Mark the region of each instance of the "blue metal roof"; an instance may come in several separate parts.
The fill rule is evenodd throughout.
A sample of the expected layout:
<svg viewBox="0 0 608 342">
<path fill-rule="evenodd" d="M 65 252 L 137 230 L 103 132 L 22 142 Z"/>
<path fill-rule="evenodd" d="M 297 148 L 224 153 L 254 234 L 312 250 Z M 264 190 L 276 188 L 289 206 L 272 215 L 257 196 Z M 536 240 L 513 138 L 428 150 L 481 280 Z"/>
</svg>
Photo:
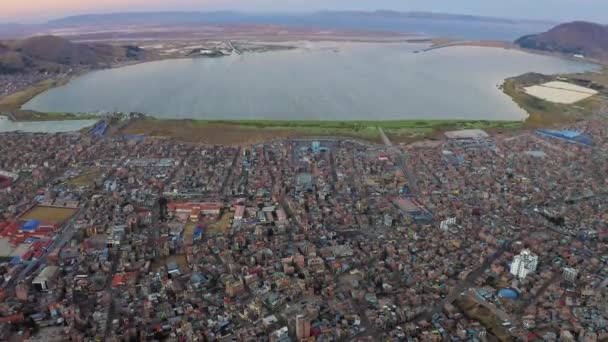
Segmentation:
<svg viewBox="0 0 608 342">
<path fill-rule="evenodd" d="M 578 131 L 570 130 L 559 130 L 555 132 L 557 133 L 564 137 L 571 139 L 575 138 L 581 135 L 582 133 Z"/>
<path fill-rule="evenodd" d="M 510 288 L 504 288 L 499 291 L 498 296 L 504 298 L 511 299 L 513 300 L 518 298 L 519 297 L 519 293 L 515 290 Z"/>
<path fill-rule="evenodd" d="M 31 231 L 36 230 L 39 225 L 40 225 L 40 221 L 36 220 L 30 220 L 26 222 L 21 228 L 22 231 Z"/>
</svg>

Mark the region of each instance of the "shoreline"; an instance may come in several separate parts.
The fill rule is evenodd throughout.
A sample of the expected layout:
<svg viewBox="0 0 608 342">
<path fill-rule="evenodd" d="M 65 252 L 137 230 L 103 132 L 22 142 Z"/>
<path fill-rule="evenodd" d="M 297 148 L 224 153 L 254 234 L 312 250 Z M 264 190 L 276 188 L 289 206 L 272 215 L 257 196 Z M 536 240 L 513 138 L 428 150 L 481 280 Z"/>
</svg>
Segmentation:
<svg viewBox="0 0 608 342">
<path fill-rule="evenodd" d="M 422 119 L 386 120 L 301 120 L 297 121 L 279 120 L 217 120 L 195 119 L 162 119 L 148 116 L 143 120 L 152 126 L 156 126 L 160 123 L 175 125 L 195 124 L 197 126 L 205 125 L 210 127 L 219 126 L 242 130 L 272 130 L 292 133 L 298 135 L 309 136 L 313 133 L 323 135 L 338 133 L 358 137 L 378 139 L 371 131 L 382 127 L 394 140 L 413 141 L 433 137 L 446 130 L 468 128 L 478 128 L 490 130 L 518 129 L 571 122 L 560 117 L 551 118 L 543 117 L 539 120 L 539 114 L 534 112 L 517 91 L 518 87 L 516 80 L 525 75 L 519 75 L 504 80 L 499 90 L 508 96 L 529 115 L 524 121 L 510 120 L 494 120 Z M 44 113 L 20 109 L 23 105 L 36 96 L 53 88 L 63 86 L 75 78 L 96 70 L 112 69 L 155 61 L 190 58 L 210 58 L 204 57 L 185 57 L 151 58 L 146 60 L 115 64 L 106 68 L 88 68 L 66 78 L 45 80 L 22 91 L 8 95 L 0 99 L 0 115 L 8 116 L 11 121 L 21 122 L 54 121 L 98 119 L 104 116 L 95 114 L 51 113 Z M 443 39 L 430 39 L 425 41 L 414 41 L 418 43 L 433 43 L 427 50 L 461 46 L 473 46 L 495 48 L 514 49 L 529 53 L 567 58 L 567 56 L 522 49 L 512 43 L 489 41 L 459 41 Z M 160 136 L 159 127 L 149 127 L 149 135 Z M 602 67 L 600 74 L 608 74 L 608 69 L 605 64 L 595 62 Z M 142 133 L 147 130 L 143 127 L 139 127 Z M 594 63 L 590 59 L 583 61 Z M 547 77 L 558 77 L 555 75 Z M 174 134 L 169 132 L 169 136 Z"/>
</svg>

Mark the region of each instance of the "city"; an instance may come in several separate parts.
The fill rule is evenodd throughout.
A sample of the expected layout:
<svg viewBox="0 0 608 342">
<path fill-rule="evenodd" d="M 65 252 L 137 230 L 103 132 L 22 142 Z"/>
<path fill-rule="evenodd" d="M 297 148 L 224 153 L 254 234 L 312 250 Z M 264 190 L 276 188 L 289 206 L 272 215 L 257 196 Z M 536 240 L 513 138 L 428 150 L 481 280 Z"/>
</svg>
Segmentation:
<svg viewBox="0 0 608 342">
<path fill-rule="evenodd" d="M 452 131 L 437 139 L 395 145 L 384 135 L 384 144 L 338 138 L 290 138 L 243 146 L 215 146 L 152 137 L 119 135 L 103 121 L 88 131 L 54 134 L 10 133 L 0 134 L 0 274 L 0 341 L 119 341 L 123 340 L 222 341 L 491 341 L 495 340 L 596 341 L 608 340 L 608 213 L 607 209 L 608 123 L 601 118 L 588 118 L 559 131 L 518 130 L 500 134 L 478 130 Z"/>
</svg>

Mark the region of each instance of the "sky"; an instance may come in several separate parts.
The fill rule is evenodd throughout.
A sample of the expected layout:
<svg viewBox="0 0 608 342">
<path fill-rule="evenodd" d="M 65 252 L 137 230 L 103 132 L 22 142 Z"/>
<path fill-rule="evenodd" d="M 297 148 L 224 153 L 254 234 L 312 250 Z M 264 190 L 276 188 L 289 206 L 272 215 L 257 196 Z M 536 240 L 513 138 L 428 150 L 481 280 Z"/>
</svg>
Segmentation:
<svg viewBox="0 0 608 342">
<path fill-rule="evenodd" d="M 65 16 L 88 13 L 107 13 L 125 11 L 154 11 L 177 10 L 197 11 L 234 10 L 250 12 L 308 12 L 320 10 L 370 10 L 385 9 L 403 11 L 428 11 L 459 14 L 466 14 L 513 18 L 554 20 L 552 21 L 585 20 L 608 23 L 608 0 L 0 0 L 0 22 L 19 22 L 23 23 L 40 22 Z"/>
</svg>

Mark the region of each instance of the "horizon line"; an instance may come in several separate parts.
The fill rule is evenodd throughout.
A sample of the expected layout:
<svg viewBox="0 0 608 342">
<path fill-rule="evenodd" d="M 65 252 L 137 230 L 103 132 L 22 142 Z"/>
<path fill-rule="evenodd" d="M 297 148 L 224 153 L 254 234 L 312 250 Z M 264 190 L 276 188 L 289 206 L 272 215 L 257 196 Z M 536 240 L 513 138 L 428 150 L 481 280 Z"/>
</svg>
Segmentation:
<svg viewBox="0 0 608 342">
<path fill-rule="evenodd" d="M 413 14 L 424 14 L 439 15 L 458 16 L 475 18 L 518 21 L 524 22 L 555 23 L 581 21 L 594 22 L 589 20 L 569 20 L 565 21 L 533 18 L 486 15 L 481 15 L 453 12 L 429 11 L 411 10 L 413 11 L 404 11 L 378 8 L 374 10 L 342 9 L 322 9 L 302 11 L 263 11 L 219 9 L 217 10 L 153 10 L 149 11 L 145 10 L 107 11 L 91 12 L 85 12 L 74 14 L 65 15 L 34 22 L 27 22 L 27 19 L 15 21 L 0 21 L 0 25 L 44 25 L 52 22 L 71 18 L 89 16 L 122 15 L 120 14 L 154 14 L 171 13 L 175 14 L 179 13 L 184 14 L 214 14 L 218 13 L 237 14 L 245 14 L 258 15 L 262 14 L 277 15 L 307 15 L 320 14 L 325 12 L 330 13 L 367 13 L 371 14 L 378 13 Z"/>
</svg>

